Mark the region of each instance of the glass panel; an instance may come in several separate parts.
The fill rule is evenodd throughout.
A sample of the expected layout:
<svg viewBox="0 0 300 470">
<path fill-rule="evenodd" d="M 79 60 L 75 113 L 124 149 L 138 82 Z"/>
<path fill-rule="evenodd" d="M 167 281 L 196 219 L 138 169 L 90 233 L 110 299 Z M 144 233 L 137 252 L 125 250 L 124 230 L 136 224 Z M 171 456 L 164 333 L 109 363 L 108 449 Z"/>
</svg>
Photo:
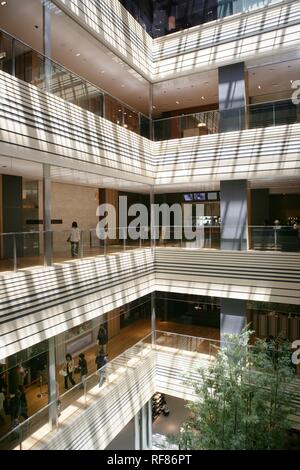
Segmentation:
<svg viewBox="0 0 300 470">
<path fill-rule="evenodd" d="M 209 0 L 193 1 L 189 0 L 163 1 L 152 2 L 151 0 L 144 0 L 142 3 L 137 0 L 119 0 L 122 4 L 130 13 L 152 37 L 160 37 L 179 30 L 182 30 L 241 12 L 254 10 L 269 4 L 280 2 L 282 0 Z"/>
<path fill-rule="evenodd" d="M 12 52 L 12 39 L 4 34 L 5 33 L 0 32 L 0 70 L 8 73 L 11 74 L 13 73 Z"/>
<path fill-rule="evenodd" d="M 139 118 L 138 113 L 126 108 L 124 108 L 124 127 L 138 134 L 139 132 Z"/>
<path fill-rule="evenodd" d="M 44 65 L 44 58 L 34 51 L 25 45 L 17 41 L 15 43 L 15 71 L 16 77 L 28 83 L 35 85 L 44 90 L 45 90 L 44 73 L 45 68 Z"/>
</svg>

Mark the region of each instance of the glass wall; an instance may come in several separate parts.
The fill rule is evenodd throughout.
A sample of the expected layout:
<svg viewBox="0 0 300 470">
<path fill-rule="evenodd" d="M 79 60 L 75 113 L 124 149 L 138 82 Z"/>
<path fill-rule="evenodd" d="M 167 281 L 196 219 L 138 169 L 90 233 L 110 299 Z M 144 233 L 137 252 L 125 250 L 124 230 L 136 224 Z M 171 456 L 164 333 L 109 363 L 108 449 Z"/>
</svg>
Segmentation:
<svg viewBox="0 0 300 470">
<path fill-rule="evenodd" d="M 15 76 L 21 80 L 34 85 L 41 89 L 59 97 L 99 116 L 105 117 L 106 119 L 127 129 L 148 138 L 150 137 L 150 121 L 148 117 L 134 110 L 129 106 L 123 103 L 67 69 L 47 58 L 31 48 L 3 32 L 0 32 L 0 70 L 6 72 Z"/>
<path fill-rule="evenodd" d="M 153 38 L 163 36 L 170 33 L 200 25 L 217 19 L 226 17 L 237 13 L 250 11 L 267 5 L 280 2 L 282 0 L 159 0 L 154 2 L 151 0 L 119 0 L 122 4 L 141 25 Z"/>
</svg>

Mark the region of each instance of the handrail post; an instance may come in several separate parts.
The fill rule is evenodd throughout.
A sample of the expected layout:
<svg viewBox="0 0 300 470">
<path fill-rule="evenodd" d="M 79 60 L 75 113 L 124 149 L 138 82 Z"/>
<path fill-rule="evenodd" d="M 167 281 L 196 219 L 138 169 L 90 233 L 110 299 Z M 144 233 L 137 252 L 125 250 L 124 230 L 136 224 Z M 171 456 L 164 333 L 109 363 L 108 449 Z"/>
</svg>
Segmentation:
<svg viewBox="0 0 300 470">
<path fill-rule="evenodd" d="M 84 231 L 82 229 L 80 232 L 80 258 L 83 259 L 83 235 Z"/>
<path fill-rule="evenodd" d="M 84 391 L 84 405 L 86 409 L 87 406 L 87 379 L 85 378 L 83 379 Z"/>
<path fill-rule="evenodd" d="M 17 248 L 16 239 L 16 235 L 14 232 L 13 237 L 13 269 L 15 273 L 17 270 Z"/>
</svg>

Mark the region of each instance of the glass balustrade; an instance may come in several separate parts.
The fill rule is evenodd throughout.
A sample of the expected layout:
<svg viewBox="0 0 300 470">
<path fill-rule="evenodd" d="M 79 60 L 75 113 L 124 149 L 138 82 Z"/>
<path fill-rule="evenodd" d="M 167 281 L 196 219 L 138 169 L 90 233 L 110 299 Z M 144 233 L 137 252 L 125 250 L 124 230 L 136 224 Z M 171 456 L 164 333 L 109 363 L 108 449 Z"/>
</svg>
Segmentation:
<svg viewBox="0 0 300 470">
<path fill-rule="evenodd" d="M 7 72 L 26 82 L 34 85 L 80 107 L 106 119 L 122 127 L 147 138 L 151 138 L 153 125 L 154 140 L 159 141 L 220 133 L 231 131 L 282 125 L 300 122 L 300 106 L 293 103 L 291 99 L 285 99 L 249 105 L 245 108 L 239 108 L 219 111 L 215 110 L 175 116 L 158 119 L 152 121 L 146 116 L 136 111 L 60 65 L 40 54 L 23 43 L 15 39 L 6 33 L 0 31 L 0 70 Z"/>
<path fill-rule="evenodd" d="M 140 2 L 136 0 L 118 0 L 127 10 L 153 38 L 164 36 L 171 33 L 189 28 L 240 13 L 248 12 L 266 6 L 281 2 L 283 0 L 203 0 L 199 1 L 179 0 L 168 2 L 160 1 L 154 2 L 147 0 Z"/>
<path fill-rule="evenodd" d="M 0 70 L 15 76 L 19 79 L 27 83 L 34 85 L 42 90 L 50 93 L 78 106 L 83 109 L 91 112 L 144 137 L 150 138 L 150 121 L 148 117 L 130 107 L 69 70 L 44 56 L 25 44 L 5 32 L 0 30 Z"/>
<path fill-rule="evenodd" d="M 244 108 L 240 108 L 221 111 L 217 110 L 158 119 L 153 121 L 154 131 L 154 140 L 159 141 L 189 137 L 200 136 L 241 130 L 293 124 L 300 122 L 300 106 L 293 103 L 291 99 L 285 99 L 272 102 L 252 104 Z"/>
<path fill-rule="evenodd" d="M 221 347 L 221 341 L 206 338 L 186 335 L 164 331 L 156 330 L 117 356 L 95 372 L 86 377 L 67 391 L 20 423 L 15 422 L 15 427 L 0 438 L 0 450 L 22 450 L 37 449 L 41 446 L 45 445 L 54 437 L 56 433 L 72 423 L 83 413 L 99 399 L 104 400 L 108 389 L 112 391 L 113 387 L 126 382 L 129 373 L 139 367 L 153 352 L 158 353 L 176 354 L 189 352 L 199 354 L 198 358 L 208 363 L 215 358 Z"/>
<path fill-rule="evenodd" d="M 202 222 L 197 225 L 185 226 L 155 226 L 155 242 L 151 242 L 150 227 L 141 227 L 136 234 L 137 239 L 132 239 L 128 229 L 121 228 L 111 229 L 106 239 L 99 239 L 95 230 L 80 230 L 80 242 L 72 244 L 69 240 L 70 231 L 32 232 L 25 232 L 0 234 L 0 272 L 16 271 L 21 269 L 46 266 L 44 254 L 45 248 L 45 238 L 50 246 L 52 263 L 61 263 L 99 256 L 103 256 L 140 249 L 148 248 L 154 245 L 159 248 L 205 249 L 220 250 L 222 246 L 222 225 L 218 222 L 204 216 Z M 290 252 L 300 252 L 300 229 L 297 224 L 293 226 L 281 225 L 267 226 L 248 226 L 241 234 L 241 242 L 247 239 L 248 250 L 254 250 Z"/>
<path fill-rule="evenodd" d="M 148 358 L 152 350 L 151 334 L 147 336 L 133 346 L 116 357 L 92 374 L 87 377 L 44 407 L 21 423 L 16 425 L 12 430 L 0 438 L 0 450 L 21 450 L 38 449 L 40 445 L 46 444 L 56 433 L 64 427 L 73 423 L 74 419 L 95 403 L 99 399 L 105 399 L 105 394 L 107 387 L 112 387 L 127 379 L 127 373 L 132 370 L 140 366 L 143 361 Z"/>
</svg>

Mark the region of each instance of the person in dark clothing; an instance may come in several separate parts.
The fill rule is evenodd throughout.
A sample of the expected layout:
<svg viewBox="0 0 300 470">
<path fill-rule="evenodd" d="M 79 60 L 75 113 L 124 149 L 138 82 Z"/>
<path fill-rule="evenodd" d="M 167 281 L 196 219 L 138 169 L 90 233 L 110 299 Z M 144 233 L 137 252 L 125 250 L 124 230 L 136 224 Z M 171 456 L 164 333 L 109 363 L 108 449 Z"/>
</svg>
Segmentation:
<svg viewBox="0 0 300 470">
<path fill-rule="evenodd" d="M 107 331 L 104 325 L 100 325 L 99 332 L 98 330 L 97 340 L 100 347 L 100 350 L 103 350 L 104 353 L 107 354 L 107 346 L 108 338 Z"/>
<path fill-rule="evenodd" d="M 20 408 L 20 397 L 18 392 L 15 393 L 17 394 L 11 394 L 10 396 L 9 407 L 9 411 L 11 419 L 11 425 L 12 429 L 18 426 L 19 422 L 18 420 Z"/>
<path fill-rule="evenodd" d="M 106 367 L 104 367 L 107 363 L 107 358 L 103 350 L 102 349 L 96 357 L 95 361 L 97 368 L 97 369 L 99 376 L 99 386 L 100 388 L 105 381 L 106 379 Z"/>
<path fill-rule="evenodd" d="M 80 388 L 83 388 L 84 386 L 84 381 L 88 373 L 87 362 L 83 353 L 82 352 L 79 356 L 78 368 L 80 372 L 80 381 L 81 383 Z"/>
<path fill-rule="evenodd" d="M 23 417 L 25 420 L 28 419 L 27 409 L 28 411 L 27 401 L 24 388 L 21 384 L 19 387 L 19 399 L 20 403 L 19 416 Z"/>
</svg>

